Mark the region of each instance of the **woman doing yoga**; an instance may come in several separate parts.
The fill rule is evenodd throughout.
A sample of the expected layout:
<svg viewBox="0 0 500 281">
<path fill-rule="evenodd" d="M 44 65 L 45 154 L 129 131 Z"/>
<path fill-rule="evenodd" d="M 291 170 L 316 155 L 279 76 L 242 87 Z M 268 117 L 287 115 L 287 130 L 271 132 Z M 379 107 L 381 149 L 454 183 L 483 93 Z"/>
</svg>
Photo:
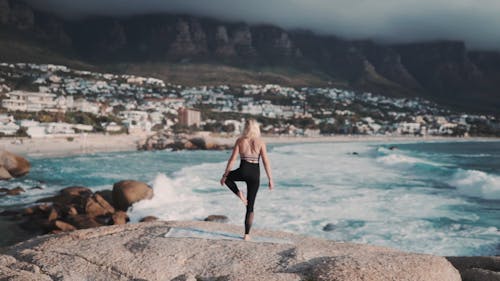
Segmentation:
<svg viewBox="0 0 500 281">
<path fill-rule="evenodd" d="M 273 184 L 270 165 L 266 149 L 266 145 L 260 137 L 260 132 L 259 125 L 254 119 L 250 119 L 245 122 L 245 127 L 242 136 L 236 140 L 232 153 L 229 159 L 224 173 L 220 181 L 221 185 L 226 184 L 233 193 L 240 198 L 242 202 L 246 205 L 245 226 L 245 231 L 244 240 L 250 240 L 249 232 L 252 225 L 254 214 L 253 208 L 260 182 L 260 175 L 259 160 L 261 156 L 269 182 L 269 189 L 273 190 Z M 247 186 L 247 199 L 244 195 L 238 188 L 235 181 L 244 181 Z M 238 169 L 231 171 L 231 167 L 236 160 L 239 154 L 240 158 L 240 166 Z"/>
</svg>

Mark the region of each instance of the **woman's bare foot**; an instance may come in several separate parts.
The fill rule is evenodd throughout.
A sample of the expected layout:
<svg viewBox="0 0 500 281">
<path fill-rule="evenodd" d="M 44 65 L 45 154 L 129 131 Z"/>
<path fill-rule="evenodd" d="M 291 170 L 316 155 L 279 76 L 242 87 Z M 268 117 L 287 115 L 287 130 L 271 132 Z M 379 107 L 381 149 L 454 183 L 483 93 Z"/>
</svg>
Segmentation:
<svg viewBox="0 0 500 281">
<path fill-rule="evenodd" d="M 251 239 L 249 234 L 245 234 L 243 238 L 246 242 L 247 241 L 251 240 Z"/>
<path fill-rule="evenodd" d="M 239 191 L 238 196 L 242 202 L 243 202 L 246 207 L 248 203 L 248 202 L 246 198 L 245 199 L 244 195 L 242 191 Z"/>
</svg>

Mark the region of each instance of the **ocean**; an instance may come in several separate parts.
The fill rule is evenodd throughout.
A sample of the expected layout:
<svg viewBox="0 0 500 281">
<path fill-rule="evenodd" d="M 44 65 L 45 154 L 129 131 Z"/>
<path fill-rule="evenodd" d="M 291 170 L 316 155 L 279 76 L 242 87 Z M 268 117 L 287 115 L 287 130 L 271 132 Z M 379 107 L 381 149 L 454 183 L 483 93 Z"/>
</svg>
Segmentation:
<svg viewBox="0 0 500 281">
<path fill-rule="evenodd" d="M 500 141 L 476 142 L 436 142 L 399 143 L 357 142 L 280 144 L 269 145 L 269 152 L 275 183 L 274 191 L 268 191 L 264 169 L 261 164 L 261 186 L 256 200 L 254 227 L 286 231 L 341 241 L 387 246 L 406 251 L 450 256 L 457 255 L 500 255 Z M 243 225 L 245 208 L 239 199 L 219 183 L 230 151 L 139 151 L 50 158 L 30 158 L 32 170 L 26 177 L 0 183 L 4 187 L 12 188 L 18 185 L 28 190 L 21 195 L 0 197 L 0 210 L 32 203 L 65 187 L 74 185 L 87 186 L 94 190 L 111 189 L 114 182 L 126 179 L 132 179 L 146 182 L 153 186 L 155 195 L 152 199 L 136 203 L 128 213 L 133 223 L 148 215 L 153 215 L 165 220 L 201 220 L 212 214 L 226 215 L 231 223 Z M 8 228 L 4 226 L 2 239 L 8 239 Z M 28 189 L 40 185 L 43 189 Z M 329 231 L 322 230 L 328 225 Z"/>
</svg>

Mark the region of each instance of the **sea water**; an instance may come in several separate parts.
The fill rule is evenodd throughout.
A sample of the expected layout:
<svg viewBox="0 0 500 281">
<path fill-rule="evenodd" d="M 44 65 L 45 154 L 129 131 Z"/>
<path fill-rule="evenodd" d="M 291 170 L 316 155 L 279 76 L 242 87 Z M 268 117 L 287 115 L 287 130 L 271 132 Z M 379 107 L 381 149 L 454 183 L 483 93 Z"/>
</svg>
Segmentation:
<svg viewBox="0 0 500 281">
<path fill-rule="evenodd" d="M 385 144 L 374 142 L 338 143 L 317 143 L 270 145 L 269 152 L 275 184 L 273 192 L 268 190 L 264 170 L 261 166 L 261 186 L 256 200 L 254 227 L 287 231 L 335 240 L 386 246 L 408 251 L 444 255 L 500 255 L 500 142 L 430 142 Z M 65 187 L 75 185 L 87 186 L 94 190 L 111 189 L 114 182 L 126 179 L 132 179 L 147 182 L 154 188 L 154 198 L 135 203 L 128 213 L 133 222 L 145 216 L 153 215 L 165 220 L 200 220 L 212 214 L 226 215 L 232 224 L 243 224 L 245 208 L 238 198 L 219 182 L 231 151 L 150 151 L 144 152 L 107 153 L 56 158 L 31 158 L 32 170 L 27 177 L 1 183 L 5 187 L 23 186 L 26 190 L 36 185 L 44 188 L 30 190 L 18 196 L 0 197 L 0 208 L 32 203 L 37 199 L 50 195 Z M 245 184 L 241 183 L 241 189 L 245 190 Z M 328 224 L 329 231 L 322 230 Z"/>
</svg>

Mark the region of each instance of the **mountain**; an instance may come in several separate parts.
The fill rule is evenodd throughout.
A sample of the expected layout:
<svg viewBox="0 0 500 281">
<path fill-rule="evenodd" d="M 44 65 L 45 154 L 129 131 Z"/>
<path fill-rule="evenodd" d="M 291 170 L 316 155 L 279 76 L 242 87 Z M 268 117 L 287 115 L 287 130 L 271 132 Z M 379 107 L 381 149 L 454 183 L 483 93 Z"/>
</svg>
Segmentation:
<svg viewBox="0 0 500 281">
<path fill-rule="evenodd" d="M 287 30 L 271 25 L 250 25 L 240 22 L 225 22 L 214 19 L 184 15 L 158 14 L 128 17 L 93 17 L 77 20 L 66 20 L 51 14 L 38 11 L 19 0 L 0 0 L 0 60 L 10 62 L 27 61 L 51 63 L 63 63 L 84 68 L 93 68 L 158 76 L 171 82 L 188 84 L 249 83 L 277 83 L 295 86 L 317 86 L 332 85 L 396 96 L 420 96 L 461 109 L 497 113 L 500 106 L 500 52 L 468 50 L 462 41 L 441 41 L 391 45 L 384 45 L 368 40 L 347 40 L 333 36 L 325 36 L 302 30 Z"/>
</svg>

